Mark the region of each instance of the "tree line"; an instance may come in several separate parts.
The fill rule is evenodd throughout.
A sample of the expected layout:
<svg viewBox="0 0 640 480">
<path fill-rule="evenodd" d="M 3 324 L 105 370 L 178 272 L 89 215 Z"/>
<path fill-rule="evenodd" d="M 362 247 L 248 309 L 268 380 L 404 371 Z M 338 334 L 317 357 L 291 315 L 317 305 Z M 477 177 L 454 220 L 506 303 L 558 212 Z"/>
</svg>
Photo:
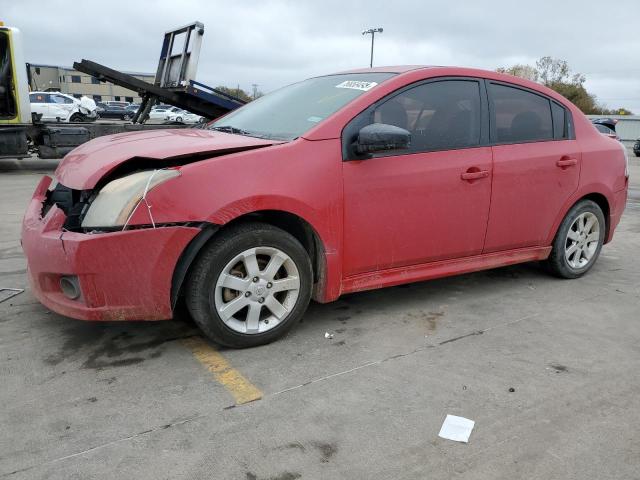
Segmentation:
<svg viewBox="0 0 640 480">
<path fill-rule="evenodd" d="M 510 67 L 499 67 L 496 71 L 516 76 L 540 83 L 552 89 L 567 98 L 586 114 L 611 115 L 630 115 L 634 114 L 628 109 L 623 107 L 610 109 L 598 101 L 595 95 L 587 91 L 584 85 L 586 79 L 585 75 L 572 72 L 567 61 L 545 56 L 536 61 L 535 66 L 523 64 L 517 64 Z"/>
<path fill-rule="evenodd" d="M 595 95 L 587 91 L 584 85 L 587 77 L 580 73 L 572 73 L 567 61 L 545 56 L 536 61 L 535 66 L 524 64 L 517 64 L 510 67 L 499 67 L 496 71 L 516 76 L 540 83 L 552 89 L 567 98 L 586 114 L 609 115 L 633 115 L 629 109 L 622 107 L 611 109 L 597 100 Z M 240 88 L 232 88 L 218 85 L 217 89 L 248 102 L 263 95 L 261 91 L 248 92 Z"/>
</svg>

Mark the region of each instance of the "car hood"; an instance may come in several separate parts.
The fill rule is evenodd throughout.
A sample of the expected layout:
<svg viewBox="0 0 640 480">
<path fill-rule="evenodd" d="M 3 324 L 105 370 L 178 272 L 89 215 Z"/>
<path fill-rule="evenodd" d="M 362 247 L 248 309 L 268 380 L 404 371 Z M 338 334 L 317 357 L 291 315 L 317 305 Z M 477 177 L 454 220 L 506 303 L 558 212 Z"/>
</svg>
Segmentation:
<svg viewBox="0 0 640 480">
<path fill-rule="evenodd" d="M 92 189 L 106 175 L 122 164 L 135 158 L 144 159 L 146 165 L 157 163 L 159 169 L 169 164 L 174 165 L 181 163 L 180 159 L 184 159 L 184 163 L 193 162 L 193 155 L 204 161 L 208 154 L 212 157 L 257 148 L 261 148 L 284 142 L 200 129 L 167 129 L 124 133 L 99 137 L 81 145 L 65 156 L 55 172 L 56 180 L 67 187 L 78 190 Z"/>
</svg>

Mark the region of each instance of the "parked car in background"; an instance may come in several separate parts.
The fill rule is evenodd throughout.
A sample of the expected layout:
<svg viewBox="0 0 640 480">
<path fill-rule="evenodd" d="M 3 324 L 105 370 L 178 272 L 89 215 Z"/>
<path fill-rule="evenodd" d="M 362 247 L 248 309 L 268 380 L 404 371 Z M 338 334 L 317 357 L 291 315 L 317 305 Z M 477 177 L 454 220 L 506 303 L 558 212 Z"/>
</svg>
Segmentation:
<svg viewBox="0 0 640 480">
<path fill-rule="evenodd" d="M 465 68 L 408 66 L 365 69 L 308 79 L 259 98 L 200 129 L 167 129 L 99 137 L 79 146 L 61 161 L 53 178 L 44 175 L 26 211 L 21 234 L 33 293 L 49 310 L 83 320 L 170 320 L 177 304 L 185 304 L 202 331 L 214 341 L 232 347 L 256 346 L 275 340 L 301 321 L 311 297 L 322 303 L 335 301 L 340 295 L 530 261 L 543 261 L 552 274 L 568 279 L 581 277 L 592 268 L 604 244 L 611 241 L 627 202 L 628 160 L 624 146 L 603 137 L 576 106 L 554 91 L 539 84 L 496 72 Z"/>
<path fill-rule="evenodd" d="M 139 109 L 140 105 L 138 104 L 131 104 L 127 106 L 126 105 L 125 109 L 135 114 Z"/>
<path fill-rule="evenodd" d="M 609 127 L 605 125 L 601 124 L 594 124 L 595 128 L 601 133 L 606 136 L 613 139 L 620 140 L 620 139 L 616 132 Z"/>
<path fill-rule="evenodd" d="M 115 106 L 126 107 L 131 104 L 129 102 L 121 101 L 106 101 L 102 102 L 109 106 Z"/>
<path fill-rule="evenodd" d="M 78 99 L 70 95 L 58 92 L 31 92 L 29 96 L 31 109 L 32 113 L 40 114 L 42 121 L 75 122 L 94 121 L 97 117 L 97 107 L 94 101 L 86 96 Z"/>
<path fill-rule="evenodd" d="M 113 106 L 105 104 L 99 114 L 101 118 L 114 118 L 127 121 L 133 119 L 134 113 L 124 107 L 118 106 Z"/>
<path fill-rule="evenodd" d="M 169 113 L 167 117 L 167 121 L 172 122 L 188 124 L 192 124 L 201 123 L 206 119 L 199 115 L 189 112 L 185 110 L 178 109 Z"/>
<path fill-rule="evenodd" d="M 640 157 L 640 139 L 638 139 L 635 143 L 633 147 L 633 151 L 636 157 Z"/>
<path fill-rule="evenodd" d="M 149 115 L 149 119 L 154 120 L 162 120 L 166 121 L 167 120 L 170 113 L 168 108 L 161 108 L 155 107 L 150 110 Z"/>
</svg>

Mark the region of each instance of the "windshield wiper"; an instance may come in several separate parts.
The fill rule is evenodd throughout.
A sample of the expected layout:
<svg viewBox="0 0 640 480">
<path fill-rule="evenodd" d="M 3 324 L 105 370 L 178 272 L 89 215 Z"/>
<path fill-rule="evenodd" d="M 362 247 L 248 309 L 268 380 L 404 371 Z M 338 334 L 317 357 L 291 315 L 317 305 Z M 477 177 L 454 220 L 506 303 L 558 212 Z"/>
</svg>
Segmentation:
<svg viewBox="0 0 640 480">
<path fill-rule="evenodd" d="M 209 128 L 212 130 L 221 131 L 223 132 L 248 136 L 256 136 L 250 132 L 231 126 L 227 125 L 223 125 L 225 126 L 217 126 Z"/>
</svg>

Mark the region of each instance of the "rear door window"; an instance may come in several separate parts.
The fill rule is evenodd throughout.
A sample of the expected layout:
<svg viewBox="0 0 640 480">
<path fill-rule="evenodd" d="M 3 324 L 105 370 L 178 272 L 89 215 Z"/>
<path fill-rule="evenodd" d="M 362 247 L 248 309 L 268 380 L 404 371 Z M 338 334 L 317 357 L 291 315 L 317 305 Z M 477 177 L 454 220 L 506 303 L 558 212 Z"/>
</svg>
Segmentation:
<svg viewBox="0 0 640 480">
<path fill-rule="evenodd" d="M 554 139 L 554 131 L 551 110 L 551 102 L 545 97 L 516 87 L 512 87 L 493 83 L 489 83 L 489 90 L 491 105 L 491 121 L 493 128 L 493 140 L 497 143 L 519 143 L 550 140 Z"/>
<path fill-rule="evenodd" d="M 51 100 L 51 103 L 66 104 L 72 104 L 73 100 L 67 97 L 60 95 L 52 95 L 50 96 Z"/>
</svg>

